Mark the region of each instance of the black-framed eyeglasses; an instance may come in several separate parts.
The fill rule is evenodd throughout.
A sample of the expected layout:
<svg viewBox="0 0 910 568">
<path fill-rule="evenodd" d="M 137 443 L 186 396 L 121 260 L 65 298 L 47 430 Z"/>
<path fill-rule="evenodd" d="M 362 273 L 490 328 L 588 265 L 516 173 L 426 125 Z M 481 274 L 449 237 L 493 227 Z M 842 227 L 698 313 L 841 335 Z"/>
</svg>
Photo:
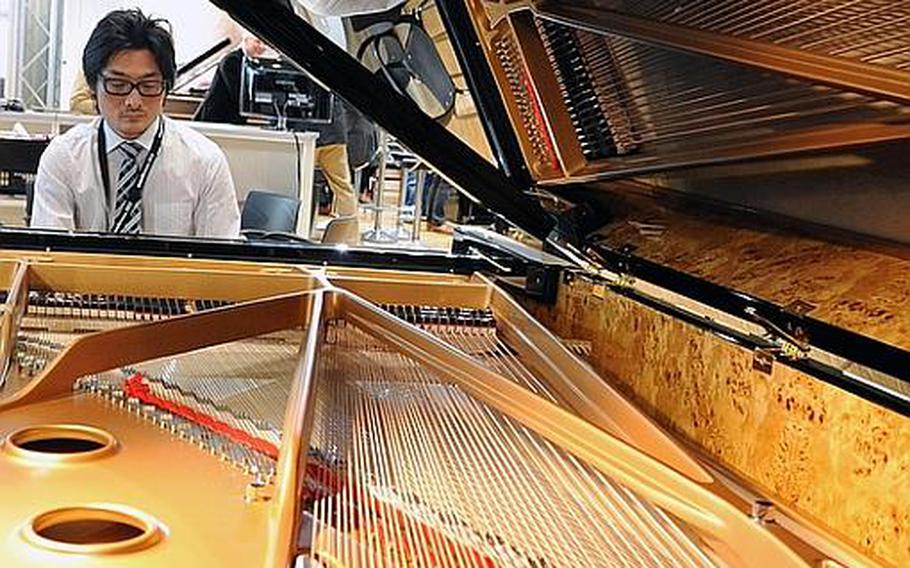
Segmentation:
<svg viewBox="0 0 910 568">
<path fill-rule="evenodd" d="M 166 85 L 164 81 L 159 79 L 150 79 L 134 82 L 120 78 L 102 76 L 101 82 L 104 90 L 107 94 L 117 96 L 128 96 L 135 88 L 143 97 L 156 97 L 162 95 L 166 89 Z"/>
</svg>

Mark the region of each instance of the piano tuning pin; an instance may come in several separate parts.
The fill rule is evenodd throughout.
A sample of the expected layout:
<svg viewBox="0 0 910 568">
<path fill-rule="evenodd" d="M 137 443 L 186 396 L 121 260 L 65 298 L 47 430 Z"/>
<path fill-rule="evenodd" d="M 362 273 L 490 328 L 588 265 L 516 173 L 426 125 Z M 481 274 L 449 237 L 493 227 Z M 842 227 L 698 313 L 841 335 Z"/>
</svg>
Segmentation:
<svg viewBox="0 0 910 568">
<path fill-rule="evenodd" d="M 189 437 L 190 429 L 190 423 L 185 420 L 181 418 L 175 418 L 172 430 L 182 439 L 186 439 Z"/>
<path fill-rule="evenodd" d="M 100 381 L 97 386 L 96 390 L 97 394 L 101 396 L 102 398 L 107 399 L 110 395 L 111 389 L 110 384 L 105 381 Z"/>
<path fill-rule="evenodd" d="M 244 500 L 248 503 L 259 502 L 268 500 L 269 498 L 267 491 L 267 483 L 263 476 L 257 472 L 257 474 L 254 478 L 246 487 L 244 493 Z"/>
<path fill-rule="evenodd" d="M 142 415 L 149 418 L 153 418 L 156 408 L 154 405 L 148 404 L 143 404 L 140 406 Z"/>
<path fill-rule="evenodd" d="M 166 429 L 173 434 L 177 433 L 179 426 L 179 419 L 172 414 L 168 413 L 163 416 L 162 425 Z"/>
<path fill-rule="evenodd" d="M 232 452 L 234 444 L 232 442 L 225 440 L 225 443 L 219 445 L 217 449 L 217 455 L 221 461 L 226 462 L 232 461 Z"/>
</svg>

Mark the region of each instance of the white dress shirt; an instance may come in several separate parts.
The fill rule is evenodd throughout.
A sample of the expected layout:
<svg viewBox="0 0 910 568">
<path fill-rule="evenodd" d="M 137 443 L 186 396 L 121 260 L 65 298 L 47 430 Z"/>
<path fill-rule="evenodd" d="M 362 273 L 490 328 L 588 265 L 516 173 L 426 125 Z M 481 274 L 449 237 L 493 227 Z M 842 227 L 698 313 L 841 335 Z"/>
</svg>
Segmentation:
<svg viewBox="0 0 910 568">
<path fill-rule="evenodd" d="M 236 238 L 239 234 L 240 217 L 233 183 L 225 155 L 216 144 L 191 128 L 168 118 L 159 118 L 165 121 L 161 149 L 149 172 L 142 196 L 143 232 L 147 234 Z M 104 195 L 98 150 L 99 118 L 89 123 L 77 125 L 51 141 L 41 158 L 35 183 L 31 227 L 103 232 L 109 230 L 112 219 L 116 187 L 122 154 L 117 148 L 125 141 L 105 124 L 105 136 L 111 195 Z M 142 148 L 138 157 L 140 168 L 148 155 L 159 124 L 156 120 L 136 141 Z"/>
</svg>

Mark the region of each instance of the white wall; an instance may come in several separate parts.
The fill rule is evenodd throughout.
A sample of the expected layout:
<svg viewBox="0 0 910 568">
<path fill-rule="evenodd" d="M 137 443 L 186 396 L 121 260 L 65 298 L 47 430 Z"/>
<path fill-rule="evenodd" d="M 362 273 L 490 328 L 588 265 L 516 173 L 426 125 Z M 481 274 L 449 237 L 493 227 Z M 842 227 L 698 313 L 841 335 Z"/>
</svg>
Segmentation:
<svg viewBox="0 0 910 568">
<path fill-rule="evenodd" d="M 7 72 L 13 47 L 11 31 L 11 22 L 12 16 L 11 12 L 12 6 L 12 0 L 0 0 L 0 76 L 8 85 Z M 0 92 L 0 97 L 4 97 L 6 93 Z"/>
<path fill-rule="evenodd" d="M 220 39 L 226 16 L 206 0 L 68 0 L 64 3 L 63 58 L 61 76 L 61 106 L 68 107 L 69 93 L 81 64 L 81 58 L 84 45 L 98 21 L 108 12 L 115 9 L 138 7 L 146 13 L 169 20 L 173 29 L 177 62 L 178 66 L 201 53 Z M 11 0 L 0 0 L 1 4 Z"/>
</svg>

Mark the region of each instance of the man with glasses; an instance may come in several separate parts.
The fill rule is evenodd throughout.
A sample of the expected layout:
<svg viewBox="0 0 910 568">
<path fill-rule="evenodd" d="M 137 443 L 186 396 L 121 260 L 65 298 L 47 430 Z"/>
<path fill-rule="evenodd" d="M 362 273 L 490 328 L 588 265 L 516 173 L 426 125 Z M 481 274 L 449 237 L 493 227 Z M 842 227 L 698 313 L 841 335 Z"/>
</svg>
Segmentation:
<svg viewBox="0 0 910 568">
<path fill-rule="evenodd" d="M 218 146 L 192 129 L 163 116 L 162 111 L 168 88 L 173 84 L 176 69 L 172 37 L 163 20 L 151 19 L 138 10 L 117 10 L 104 17 L 93 32 L 83 52 L 83 71 L 102 118 L 91 123 L 78 125 L 53 140 L 41 158 L 35 188 L 31 226 L 82 231 L 108 231 L 127 234 L 139 233 L 215 237 L 236 237 L 239 232 L 239 213 L 233 184 L 225 156 Z"/>
</svg>

